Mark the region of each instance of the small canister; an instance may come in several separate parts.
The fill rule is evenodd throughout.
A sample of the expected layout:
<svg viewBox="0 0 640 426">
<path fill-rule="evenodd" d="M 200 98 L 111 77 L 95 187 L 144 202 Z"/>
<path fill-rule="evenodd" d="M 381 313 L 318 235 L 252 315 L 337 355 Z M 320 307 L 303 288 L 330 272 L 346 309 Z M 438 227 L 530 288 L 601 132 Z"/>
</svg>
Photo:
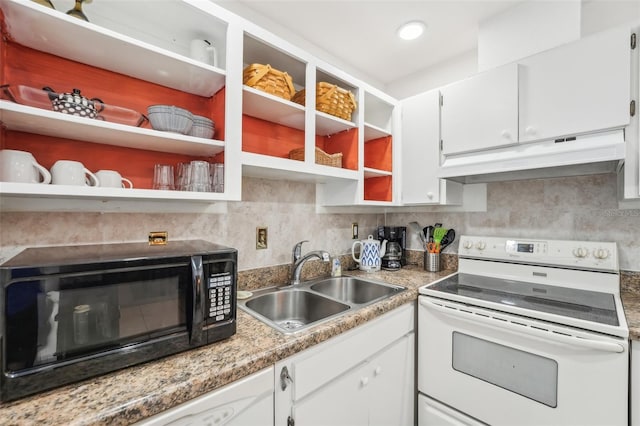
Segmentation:
<svg viewBox="0 0 640 426">
<path fill-rule="evenodd" d="M 440 253 L 436 253 L 425 251 L 424 254 L 424 270 L 431 272 L 438 272 L 440 269 Z"/>
</svg>

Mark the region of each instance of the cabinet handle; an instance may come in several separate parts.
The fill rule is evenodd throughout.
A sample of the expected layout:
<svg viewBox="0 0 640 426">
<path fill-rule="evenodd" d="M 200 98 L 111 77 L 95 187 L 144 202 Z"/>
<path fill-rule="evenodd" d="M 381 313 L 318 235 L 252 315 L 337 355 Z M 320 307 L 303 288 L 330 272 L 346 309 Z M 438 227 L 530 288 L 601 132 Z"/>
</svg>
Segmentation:
<svg viewBox="0 0 640 426">
<path fill-rule="evenodd" d="M 362 387 L 366 387 L 368 385 L 369 381 L 368 377 L 362 377 L 360 381 Z"/>
<path fill-rule="evenodd" d="M 382 368 L 381 366 L 377 366 L 374 371 L 375 376 L 379 376 L 382 372 Z"/>
<path fill-rule="evenodd" d="M 536 135 L 537 132 L 535 128 L 531 126 L 527 126 L 525 129 L 525 134 L 532 136 Z"/>
<path fill-rule="evenodd" d="M 280 382 L 282 391 L 286 390 L 288 384 L 294 382 L 289 374 L 286 366 L 282 368 L 280 375 Z"/>
<path fill-rule="evenodd" d="M 511 139 L 511 133 L 507 130 L 503 130 L 501 133 L 502 138 L 507 139 Z"/>
<path fill-rule="evenodd" d="M 429 199 L 433 199 L 434 195 L 433 192 L 429 192 L 428 191 L 427 196 Z"/>
</svg>

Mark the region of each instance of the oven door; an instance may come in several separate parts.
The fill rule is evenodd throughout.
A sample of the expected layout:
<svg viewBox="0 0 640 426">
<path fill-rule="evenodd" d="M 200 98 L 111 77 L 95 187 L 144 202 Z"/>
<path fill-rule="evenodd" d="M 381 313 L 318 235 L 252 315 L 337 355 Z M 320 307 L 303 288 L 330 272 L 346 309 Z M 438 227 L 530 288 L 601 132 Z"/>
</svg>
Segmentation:
<svg viewBox="0 0 640 426">
<path fill-rule="evenodd" d="M 624 339 L 587 332 L 531 319 L 425 296 L 419 296 L 418 388 L 420 392 L 469 416 L 489 424 L 529 425 L 626 425 L 628 416 L 628 342 Z"/>
</svg>

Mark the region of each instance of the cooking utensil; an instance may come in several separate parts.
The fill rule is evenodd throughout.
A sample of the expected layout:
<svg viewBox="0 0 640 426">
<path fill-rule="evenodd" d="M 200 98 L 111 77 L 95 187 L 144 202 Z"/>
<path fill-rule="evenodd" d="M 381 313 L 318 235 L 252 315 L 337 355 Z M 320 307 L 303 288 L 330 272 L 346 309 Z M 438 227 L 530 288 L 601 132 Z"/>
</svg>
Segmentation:
<svg viewBox="0 0 640 426">
<path fill-rule="evenodd" d="M 447 228 L 437 227 L 433 230 L 433 234 L 434 242 L 440 244 L 443 238 L 447 234 L 448 230 Z"/>
<path fill-rule="evenodd" d="M 433 231 L 434 227 L 430 225 L 423 228 L 423 232 L 426 240 L 429 241 L 431 237 L 432 239 L 433 233 Z"/>
<path fill-rule="evenodd" d="M 455 240 L 455 230 L 453 229 L 449 229 L 444 237 L 443 238 L 442 237 L 440 250 L 441 252 Z"/>
<path fill-rule="evenodd" d="M 439 253 L 440 251 L 439 244 L 434 242 L 431 242 L 427 243 L 427 252 L 430 253 Z"/>
<path fill-rule="evenodd" d="M 418 234 L 423 245 L 424 246 L 426 246 L 427 242 L 427 240 L 421 229 L 421 228 L 418 222 L 414 221 L 409 223 L 410 227 L 414 231 Z"/>
</svg>

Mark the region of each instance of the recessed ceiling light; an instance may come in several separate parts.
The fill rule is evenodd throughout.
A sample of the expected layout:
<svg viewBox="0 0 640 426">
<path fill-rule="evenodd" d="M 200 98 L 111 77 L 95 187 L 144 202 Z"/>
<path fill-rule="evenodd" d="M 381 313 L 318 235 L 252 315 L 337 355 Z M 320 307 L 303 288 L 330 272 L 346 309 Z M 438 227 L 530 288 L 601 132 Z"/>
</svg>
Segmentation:
<svg viewBox="0 0 640 426">
<path fill-rule="evenodd" d="M 413 40 L 421 36 L 426 28 L 426 24 L 421 21 L 412 21 L 404 24 L 396 31 L 399 37 L 405 40 Z"/>
</svg>

